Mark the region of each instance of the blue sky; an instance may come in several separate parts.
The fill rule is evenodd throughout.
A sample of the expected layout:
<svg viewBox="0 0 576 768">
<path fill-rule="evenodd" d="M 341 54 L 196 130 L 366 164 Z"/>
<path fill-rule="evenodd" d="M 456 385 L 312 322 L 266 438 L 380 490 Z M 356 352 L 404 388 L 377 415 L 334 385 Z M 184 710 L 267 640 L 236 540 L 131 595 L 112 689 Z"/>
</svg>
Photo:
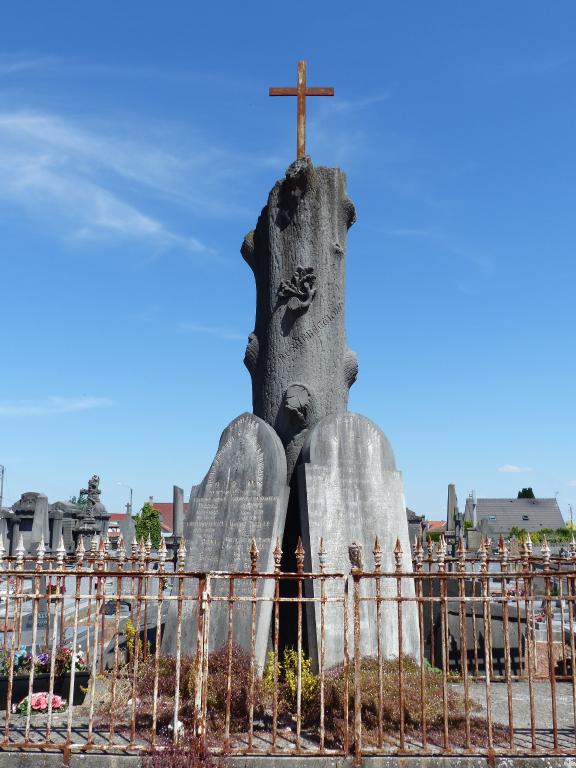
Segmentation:
<svg viewBox="0 0 576 768">
<path fill-rule="evenodd" d="M 6 465 L 5 503 L 13 503 L 25 489 L 43 491 L 53 500 L 76 494 L 92 473 L 98 473 L 108 510 L 121 512 L 132 484 L 137 508 L 149 496 L 170 501 L 173 482 L 188 490 L 208 470 L 221 432 L 232 418 L 251 407 L 250 380 L 241 360 L 254 317 L 254 279 L 238 253 L 244 234 L 253 227 L 271 186 L 295 157 L 295 99 L 268 99 L 267 86 L 294 84 L 297 59 L 307 59 L 310 85 L 334 85 L 336 98 L 308 100 L 308 149 L 315 164 L 342 166 L 359 216 L 348 240 L 346 321 L 350 345 L 359 355 L 360 375 L 351 392 L 350 408 L 374 419 L 389 436 L 404 476 L 408 505 L 433 519 L 445 516 L 447 483 L 455 482 L 462 506 L 471 488 L 482 496 L 507 496 L 530 484 L 538 496 L 557 496 L 564 515 L 576 501 L 575 394 L 576 5 L 568 0 L 550 4 L 528 1 L 465 3 L 455 1 L 238 3 L 21 1 L 6 5 L 0 30 L 0 287 L 1 305 L 0 464 Z"/>
</svg>

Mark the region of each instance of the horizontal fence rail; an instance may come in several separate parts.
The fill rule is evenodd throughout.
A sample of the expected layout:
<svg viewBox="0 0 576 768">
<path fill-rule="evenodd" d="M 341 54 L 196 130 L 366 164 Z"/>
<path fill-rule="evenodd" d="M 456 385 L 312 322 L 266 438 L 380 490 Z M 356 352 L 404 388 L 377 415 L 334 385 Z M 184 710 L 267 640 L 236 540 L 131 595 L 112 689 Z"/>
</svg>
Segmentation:
<svg viewBox="0 0 576 768">
<path fill-rule="evenodd" d="M 49 556 L 41 542 L 33 558 L 19 544 L 14 557 L 6 557 L 0 543 L 0 709 L 4 715 L 2 748 L 148 752 L 195 738 L 215 754 L 353 755 L 358 765 L 364 755 L 469 754 L 535 755 L 576 754 L 576 684 L 575 659 L 576 543 L 561 555 L 553 555 L 546 541 L 536 555 L 529 538 L 512 552 L 502 539 L 494 549 L 485 539 L 477 552 L 467 552 L 462 539 L 449 554 L 443 537 L 437 544 L 415 542 L 410 573 L 405 570 L 399 541 L 393 553 L 385 553 L 376 539 L 369 569 L 364 566 L 365 553 L 353 543 L 349 550 L 351 568 L 346 574 L 327 571 L 324 543 L 319 541 L 318 572 L 304 571 L 305 549 L 299 541 L 292 572 L 281 571 L 282 550 L 277 542 L 272 572 L 260 572 L 256 541 L 246 555 L 246 572 L 196 572 L 187 570 L 184 540 L 169 555 L 164 539 L 156 552 L 149 542 L 134 543 L 128 553 L 122 541 L 93 540 L 87 552 L 81 539 L 74 557 L 67 557 L 63 544 Z M 267 634 L 262 645 L 258 628 L 264 621 Z M 382 561 L 394 564 L 391 570 L 383 570 Z"/>
</svg>

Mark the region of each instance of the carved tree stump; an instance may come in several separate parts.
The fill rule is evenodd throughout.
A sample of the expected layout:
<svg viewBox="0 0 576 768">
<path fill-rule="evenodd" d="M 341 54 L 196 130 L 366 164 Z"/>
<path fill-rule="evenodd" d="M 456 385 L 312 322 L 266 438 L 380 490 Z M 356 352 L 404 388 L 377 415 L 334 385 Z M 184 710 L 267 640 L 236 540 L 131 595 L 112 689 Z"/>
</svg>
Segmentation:
<svg viewBox="0 0 576 768">
<path fill-rule="evenodd" d="M 259 218 L 256 229 L 246 236 L 241 253 L 254 272 L 257 295 L 255 330 L 250 336 L 244 361 L 252 377 L 253 411 L 274 428 L 285 446 L 289 481 L 307 432 L 325 415 L 346 412 L 349 389 L 357 375 L 356 355 L 347 346 L 344 325 L 345 258 L 347 231 L 355 220 L 354 206 L 346 194 L 344 173 L 339 169 L 315 167 L 306 156 L 290 166 L 284 179 L 275 185 Z"/>
</svg>

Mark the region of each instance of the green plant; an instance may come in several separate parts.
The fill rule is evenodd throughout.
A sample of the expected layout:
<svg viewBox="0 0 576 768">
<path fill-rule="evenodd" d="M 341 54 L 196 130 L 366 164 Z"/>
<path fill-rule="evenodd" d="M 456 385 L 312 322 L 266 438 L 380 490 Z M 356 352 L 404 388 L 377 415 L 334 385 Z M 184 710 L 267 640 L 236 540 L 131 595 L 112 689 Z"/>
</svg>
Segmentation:
<svg viewBox="0 0 576 768">
<path fill-rule="evenodd" d="M 161 541 L 162 535 L 159 512 L 153 506 L 150 502 L 146 502 L 138 514 L 134 517 L 136 541 L 147 541 L 149 536 L 154 549 L 158 549 Z"/>
<path fill-rule="evenodd" d="M 306 720 L 311 711 L 316 708 L 317 700 L 320 689 L 320 678 L 311 671 L 312 660 L 302 652 L 300 660 L 301 708 Z M 287 702 L 291 710 L 295 713 L 297 706 L 298 676 L 298 652 L 292 648 L 285 648 L 282 665 L 283 680 Z"/>
<path fill-rule="evenodd" d="M 138 633 L 130 617 L 125 623 L 124 630 L 126 641 L 127 662 L 133 662 L 137 651 L 140 658 L 142 649 L 142 642 L 138 635 Z"/>
<path fill-rule="evenodd" d="M 278 659 L 278 700 L 281 710 L 295 714 L 297 710 L 298 670 L 298 651 L 292 648 L 285 648 L 282 659 Z M 317 719 L 319 712 L 320 677 L 312 672 L 312 659 L 301 651 L 301 711 L 305 724 Z M 274 695 L 274 654 L 271 650 L 268 654 L 262 681 L 262 687 L 265 694 L 270 698 Z"/>
<path fill-rule="evenodd" d="M 509 532 L 511 537 L 515 537 L 519 542 L 523 542 L 527 540 L 528 534 L 527 530 L 516 526 L 511 527 Z"/>
<path fill-rule="evenodd" d="M 77 496 L 74 495 L 69 498 L 69 502 L 83 509 L 87 506 L 87 496 L 84 494 L 80 494 Z"/>
</svg>

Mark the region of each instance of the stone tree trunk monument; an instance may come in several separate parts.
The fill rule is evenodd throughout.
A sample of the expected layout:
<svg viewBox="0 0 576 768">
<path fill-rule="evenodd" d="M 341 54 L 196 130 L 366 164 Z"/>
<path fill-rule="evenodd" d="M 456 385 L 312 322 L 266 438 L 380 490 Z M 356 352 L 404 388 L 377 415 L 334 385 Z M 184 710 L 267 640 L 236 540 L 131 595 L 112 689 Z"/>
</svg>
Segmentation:
<svg viewBox="0 0 576 768">
<path fill-rule="evenodd" d="M 344 323 L 346 233 L 355 220 L 355 208 L 346 193 L 345 174 L 338 168 L 315 167 L 305 152 L 305 95 L 332 95 L 332 88 L 307 88 L 304 64 L 299 63 L 298 88 L 271 89 L 271 95 L 295 95 L 298 99 L 298 158 L 272 190 L 255 229 L 246 236 L 240 252 L 254 273 L 257 297 L 255 327 L 249 337 L 244 360 L 252 378 L 253 414 L 240 415 L 223 433 L 215 460 L 200 486 L 193 487 L 183 533 L 188 549 L 188 570 L 247 570 L 251 538 L 255 537 L 260 551 L 259 568 L 272 571 L 276 537 L 284 541 L 285 567 L 293 571 L 291 557 L 300 534 L 307 554 L 306 569 L 319 571 L 318 545 L 322 537 L 327 571 L 349 571 L 348 547 L 354 542 L 369 555 L 377 535 L 383 551 L 382 571 L 393 571 L 395 542 L 399 538 L 404 552 L 403 569 L 411 571 L 410 548 L 402 483 L 390 444 L 381 430 L 365 417 L 347 412 L 348 392 L 358 373 L 357 357 L 347 346 Z M 325 666 L 342 661 L 343 615 L 327 606 Z M 398 654 L 397 607 L 392 601 L 384 604 L 382 649 L 386 657 Z M 416 656 L 420 647 L 415 603 L 403 605 L 404 654 Z M 270 633 L 271 603 L 261 602 L 258 609 L 256 648 L 258 664 L 262 669 Z M 376 626 L 366 602 L 361 609 L 361 653 L 375 656 L 377 648 Z M 307 603 L 307 638 L 310 655 L 317 657 L 320 627 L 318 603 Z M 227 643 L 227 613 L 211 614 L 211 648 Z M 250 626 L 248 613 L 235 619 L 234 640 L 249 648 Z M 183 641 L 193 645 L 196 633 L 192 617 L 183 623 Z M 287 611 L 281 620 L 281 631 L 290 639 L 291 615 Z M 261 596 L 272 598 L 274 585 L 271 579 L 259 586 Z M 173 641 L 170 616 L 163 646 L 170 652 Z M 395 594 L 396 583 L 382 581 L 383 593 Z M 318 597 L 311 583 L 306 595 Z M 407 595 L 413 587 L 407 582 L 402 588 Z M 365 595 L 372 580 L 363 584 Z"/>
<path fill-rule="evenodd" d="M 257 294 L 255 331 L 250 335 L 244 361 L 252 377 L 253 411 L 275 429 L 285 447 L 289 481 L 296 465 L 306 433 L 325 416 L 346 412 L 349 389 L 357 375 L 356 355 L 347 347 L 344 326 L 345 251 L 347 231 L 355 219 L 354 206 L 346 195 L 344 174 L 338 169 L 314 168 L 309 158 L 305 157 L 289 167 L 284 180 L 276 184 L 260 217 L 255 231 L 249 233 L 242 244 L 242 255 L 254 272 Z"/>
</svg>

